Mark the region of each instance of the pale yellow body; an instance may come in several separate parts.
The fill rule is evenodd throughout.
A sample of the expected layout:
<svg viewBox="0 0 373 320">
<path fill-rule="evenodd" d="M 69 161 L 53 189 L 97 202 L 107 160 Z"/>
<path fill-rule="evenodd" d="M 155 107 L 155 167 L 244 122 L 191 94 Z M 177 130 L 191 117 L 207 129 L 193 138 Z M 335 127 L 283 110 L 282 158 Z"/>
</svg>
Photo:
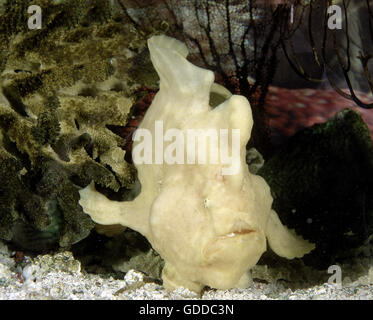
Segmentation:
<svg viewBox="0 0 373 320">
<path fill-rule="evenodd" d="M 118 223 L 131 228 L 143 234 L 166 262 L 162 277 L 167 288 L 182 286 L 199 292 L 204 285 L 220 289 L 226 289 L 247 284 L 248 276 L 247 271 L 255 265 L 266 248 L 267 240 L 274 251 L 281 256 L 288 258 L 300 257 L 312 250 L 314 246 L 291 232 L 282 225 L 276 213 L 271 209 L 272 199 L 269 188 L 263 178 L 249 173 L 245 160 L 246 151 L 245 147 L 249 139 L 253 123 L 250 105 L 245 97 L 236 95 L 229 97 L 229 91 L 214 84 L 214 76 L 212 72 L 195 66 L 186 60 L 188 51 L 184 44 L 175 39 L 164 36 L 153 36 L 148 42 L 152 62 L 160 77 L 160 88 L 139 127 L 147 129 L 154 135 L 155 121 L 163 120 L 164 131 L 171 128 L 178 129 L 185 133 L 187 129 L 240 129 L 240 164 L 238 172 L 232 175 L 222 175 L 223 163 L 211 164 L 145 164 L 137 165 L 138 175 L 142 187 L 140 195 L 132 202 L 119 202 L 111 201 L 95 190 L 93 184 L 80 191 L 80 204 L 96 223 L 107 225 Z M 228 99 L 214 109 L 210 107 L 209 100 L 211 89 Z"/>
</svg>

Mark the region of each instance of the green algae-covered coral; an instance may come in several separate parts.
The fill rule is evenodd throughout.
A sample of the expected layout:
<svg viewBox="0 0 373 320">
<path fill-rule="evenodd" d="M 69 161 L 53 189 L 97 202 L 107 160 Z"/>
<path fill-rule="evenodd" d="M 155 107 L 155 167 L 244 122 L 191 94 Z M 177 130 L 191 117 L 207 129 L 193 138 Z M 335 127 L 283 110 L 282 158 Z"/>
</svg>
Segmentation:
<svg viewBox="0 0 373 320">
<path fill-rule="evenodd" d="M 88 184 L 92 179 L 107 192 L 121 191 L 122 195 L 133 186 L 136 178 L 135 168 L 124 160 L 126 140 L 110 131 L 109 126 L 125 126 L 131 116 L 131 108 L 135 100 L 134 91 L 145 85 L 156 85 L 157 78 L 150 68 L 148 76 L 133 78 L 136 72 L 135 58 L 145 49 L 145 39 L 126 18 L 114 1 L 57 0 L 15 1 L 1 1 L 0 17 L 0 238 L 14 242 L 22 248 L 39 250 L 58 245 L 66 247 L 86 237 L 95 224 L 84 214 L 78 203 L 78 189 Z M 29 30 L 27 26 L 27 9 L 31 4 L 40 6 L 42 13 L 42 29 Z"/>
</svg>

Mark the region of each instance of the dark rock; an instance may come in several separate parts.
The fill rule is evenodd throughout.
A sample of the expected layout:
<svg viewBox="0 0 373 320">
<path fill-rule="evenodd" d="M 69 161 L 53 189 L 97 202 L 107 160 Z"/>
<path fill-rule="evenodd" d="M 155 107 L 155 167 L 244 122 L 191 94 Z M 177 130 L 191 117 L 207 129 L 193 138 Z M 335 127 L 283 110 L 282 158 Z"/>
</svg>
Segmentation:
<svg viewBox="0 0 373 320">
<path fill-rule="evenodd" d="M 271 158 L 264 165 L 258 172 L 270 185 L 274 199 L 273 208 L 279 215 L 283 223 L 307 239 L 316 244 L 316 249 L 303 258 L 306 263 L 317 267 L 324 268 L 342 259 L 358 253 L 357 249 L 366 243 L 373 230 L 373 151 L 369 130 L 358 114 L 346 108 L 326 123 L 318 124 L 297 133 Z"/>
</svg>

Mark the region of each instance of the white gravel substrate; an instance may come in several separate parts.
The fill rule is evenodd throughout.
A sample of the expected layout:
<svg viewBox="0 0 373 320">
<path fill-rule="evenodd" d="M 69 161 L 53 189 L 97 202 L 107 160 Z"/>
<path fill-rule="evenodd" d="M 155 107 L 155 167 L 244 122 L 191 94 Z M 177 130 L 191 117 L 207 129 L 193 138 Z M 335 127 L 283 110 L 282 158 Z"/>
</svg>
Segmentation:
<svg viewBox="0 0 373 320">
<path fill-rule="evenodd" d="M 368 268 L 365 274 L 354 281 L 347 279 L 340 288 L 333 284 L 326 283 L 301 289 L 292 290 L 282 282 L 264 283 L 254 281 L 251 287 L 246 289 L 216 290 L 205 291 L 201 297 L 186 289 L 181 288 L 172 292 L 166 290 L 156 283 L 148 282 L 146 277 L 142 273 L 131 270 L 120 280 L 87 273 L 81 270 L 80 262 L 74 259 L 70 252 L 63 252 L 52 255 L 40 255 L 35 258 L 25 257 L 26 263 L 23 267 L 17 267 L 11 253 L 1 241 L 0 244 L 0 300 L 7 300 L 63 300 L 96 300 L 169 299 L 217 299 L 222 300 L 229 299 L 254 300 L 258 299 L 303 300 L 307 299 L 332 300 L 348 299 L 357 300 L 373 300 L 373 267 Z"/>
</svg>

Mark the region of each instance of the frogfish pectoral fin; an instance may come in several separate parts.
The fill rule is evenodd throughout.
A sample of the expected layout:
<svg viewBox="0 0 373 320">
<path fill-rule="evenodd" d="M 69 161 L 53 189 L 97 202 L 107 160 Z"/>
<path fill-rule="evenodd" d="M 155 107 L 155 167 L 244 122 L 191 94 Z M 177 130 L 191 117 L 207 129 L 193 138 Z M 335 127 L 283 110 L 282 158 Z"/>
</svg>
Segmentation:
<svg viewBox="0 0 373 320">
<path fill-rule="evenodd" d="M 284 226 L 281 222 L 276 212 L 271 210 L 270 216 L 267 224 L 266 235 L 268 243 L 272 250 L 278 255 L 287 259 L 300 258 L 314 249 L 315 245 L 304 239 L 293 231 Z"/>
</svg>

